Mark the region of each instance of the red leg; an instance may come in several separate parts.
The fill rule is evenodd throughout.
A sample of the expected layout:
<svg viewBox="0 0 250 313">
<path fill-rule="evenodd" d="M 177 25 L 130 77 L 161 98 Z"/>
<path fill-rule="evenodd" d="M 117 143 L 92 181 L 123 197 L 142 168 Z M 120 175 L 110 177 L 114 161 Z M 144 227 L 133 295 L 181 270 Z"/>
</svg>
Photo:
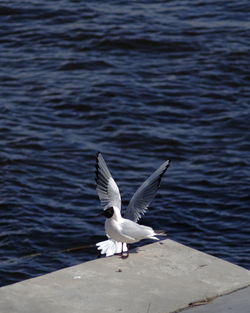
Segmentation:
<svg viewBox="0 0 250 313">
<path fill-rule="evenodd" d="M 129 254 L 128 244 L 127 246 L 127 250 L 126 254 L 124 254 L 123 247 L 124 242 L 123 244 L 122 242 L 122 249 L 121 254 L 121 258 L 124 259 L 128 258 Z"/>
</svg>

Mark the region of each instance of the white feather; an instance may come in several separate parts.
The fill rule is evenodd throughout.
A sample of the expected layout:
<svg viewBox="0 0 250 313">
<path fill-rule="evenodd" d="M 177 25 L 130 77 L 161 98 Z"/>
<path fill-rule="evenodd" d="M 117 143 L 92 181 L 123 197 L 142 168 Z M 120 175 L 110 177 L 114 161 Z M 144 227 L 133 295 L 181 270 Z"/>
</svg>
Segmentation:
<svg viewBox="0 0 250 313">
<path fill-rule="evenodd" d="M 118 242 L 112 239 L 109 239 L 107 240 L 96 243 L 98 244 L 96 244 L 98 251 L 99 249 L 101 254 L 106 254 L 107 257 L 116 254 L 120 254 L 122 251 L 122 243 L 120 242 Z M 127 245 L 125 242 L 123 245 L 123 251 L 126 252 L 127 252 Z"/>
</svg>

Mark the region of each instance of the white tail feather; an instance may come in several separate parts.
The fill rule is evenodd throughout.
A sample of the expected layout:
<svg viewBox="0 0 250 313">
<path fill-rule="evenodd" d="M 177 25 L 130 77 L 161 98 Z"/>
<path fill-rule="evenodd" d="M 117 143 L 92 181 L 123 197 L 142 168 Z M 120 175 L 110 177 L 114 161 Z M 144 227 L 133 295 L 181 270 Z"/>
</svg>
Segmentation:
<svg viewBox="0 0 250 313">
<path fill-rule="evenodd" d="M 115 254 L 118 254 L 122 252 L 122 243 L 120 242 L 118 242 L 112 239 L 107 239 L 109 240 L 102 241 L 97 243 L 96 245 L 98 250 L 100 250 L 101 254 L 106 254 L 106 257 L 111 256 Z M 123 243 L 123 252 L 127 252 L 127 244 L 125 243 Z"/>
<path fill-rule="evenodd" d="M 159 240 L 157 237 L 153 236 L 147 238 L 150 238 L 148 239 Z"/>
</svg>

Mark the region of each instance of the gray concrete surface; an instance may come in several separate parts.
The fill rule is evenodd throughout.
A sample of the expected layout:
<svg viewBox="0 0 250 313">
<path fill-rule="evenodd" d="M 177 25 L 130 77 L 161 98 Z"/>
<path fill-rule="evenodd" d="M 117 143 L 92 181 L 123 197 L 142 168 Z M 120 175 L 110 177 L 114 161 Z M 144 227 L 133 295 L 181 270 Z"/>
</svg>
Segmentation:
<svg viewBox="0 0 250 313">
<path fill-rule="evenodd" d="M 99 312 L 160 313 L 174 312 L 186 308 L 192 303 L 211 299 L 250 285 L 250 271 L 167 239 L 163 241 L 140 247 L 137 253 L 131 253 L 128 259 L 122 259 L 117 256 L 99 259 L 61 270 L 42 276 L 4 287 L 0 288 L 0 313 L 7 313 L 95 313 Z"/>
<path fill-rule="evenodd" d="M 248 288 L 241 289 L 230 294 L 219 297 L 213 300 L 207 304 L 205 305 L 201 305 L 190 308 L 183 311 L 181 312 L 184 313 L 237 313 L 249 313 L 250 311 L 250 287 L 246 287 Z"/>
</svg>

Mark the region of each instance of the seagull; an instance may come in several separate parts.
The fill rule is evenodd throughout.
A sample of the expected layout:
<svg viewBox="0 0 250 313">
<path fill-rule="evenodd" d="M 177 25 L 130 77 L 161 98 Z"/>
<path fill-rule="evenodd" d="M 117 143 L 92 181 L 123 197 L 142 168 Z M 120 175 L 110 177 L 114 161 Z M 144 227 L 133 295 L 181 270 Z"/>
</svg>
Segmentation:
<svg viewBox="0 0 250 313">
<path fill-rule="evenodd" d="M 171 160 L 168 160 L 161 165 L 137 190 L 134 194 L 129 203 L 125 213 L 125 219 L 121 215 L 121 198 L 119 189 L 111 174 L 101 153 L 99 151 L 96 156 L 96 189 L 101 203 L 104 207 L 104 211 L 103 213 L 106 218 L 105 223 L 105 229 L 107 236 L 109 239 L 96 244 L 98 250 L 101 250 L 101 254 L 105 254 L 109 256 L 120 253 L 122 258 L 127 258 L 129 255 L 127 244 L 135 243 L 143 239 L 147 239 L 160 240 L 155 236 L 160 235 L 167 235 L 163 232 L 155 231 L 151 227 L 138 224 L 138 221 L 148 208 L 148 206 L 155 196 L 161 182 L 162 177 L 169 166 Z"/>
</svg>

